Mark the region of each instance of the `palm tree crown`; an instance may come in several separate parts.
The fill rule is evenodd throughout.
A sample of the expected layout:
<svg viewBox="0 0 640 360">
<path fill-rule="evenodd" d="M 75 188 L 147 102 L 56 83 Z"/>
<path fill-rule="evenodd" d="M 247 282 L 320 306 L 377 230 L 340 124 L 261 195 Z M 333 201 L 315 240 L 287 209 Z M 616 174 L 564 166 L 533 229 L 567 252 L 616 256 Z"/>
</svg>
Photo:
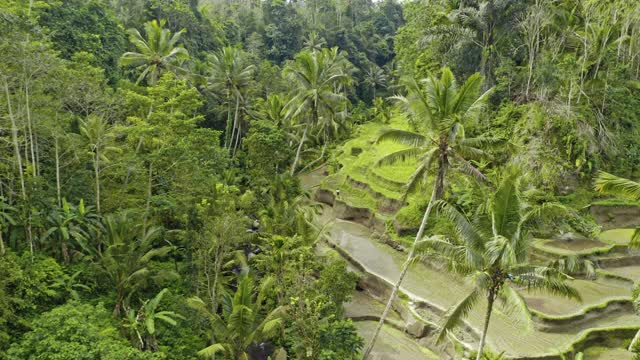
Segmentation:
<svg viewBox="0 0 640 360">
<path fill-rule="evenodd" d="M 303 133 L 293 165 L 290 174 L 294 173 L 301 151 L 310 127 L 318 123 L 321 116 L 330 116 L 336 112 L 340 105 L 346 103 L 346 97 L 338 91 L 341 86 L 348 83 L 351 79 L 347 65 L 337 50 L 322 49 L 322 51 L 303 51 L 297 55 L 295 61 L 288 64 L 284 70 L 284 74 L 296 84 L 295 94 L 287 104 L 287 116 L 294 118 L 303 115 L 305 124 Z"/>
<path fill-rule="evenodd" d="M 155 85 L 161 74 L 166 70 L 176 69 L 179 61 L 189 59 L 188 50 L 177 44 L 184 30 L 173 34 L 168 29 L 164 29 L 165 20 L 159 21 L 153 20 L 146 23 L 144 27 L 146 38 L 142 36 L 137 29 L 129 29 L 130 40 L 136 47 L 139 52 L 126 52 L 121 59 L 122 65 L 129 66 L 134 66 L 142 71 L 136 82 L 139 83 L 146 78 L 149 85 Z"/>
<path fill-rule="evenodd" d="M 459 87 L 450 69 L 444 67 L 440 80 L 433 77 L 420 80 L 410 78 L 403 81 L 407 91 L 407 96 L 393 96 L 405 110 L 416 131 L 407 131 L 394 129 L 384 130 L 377 141 L 392 141 L 408 145 L 410 148 L 387 155 L 378 161 L 379 165 L 390 164 L 410 158 L 417 158 L 419 162 L 406 187 L 407 193 L 415 189 L 418 184 L 425 181 L 430 169 L 437 164 L 438 176 L 436 180 L 436 197 L 440 198 L 444 191 L 444 177 L 448 169 L 457 169 L 480 179 L 485 179 L 482 175 L 469 161 L 486 154 L 479 147 L 497 141 L 486 137 L 465 138 L 464 123 L 476 116 L 486 103 L 490 91 L 480 93 L 483 78 L 478 74 L 471 75 L 463 85 Z"/>
<path fill-rule="evenodd" d="M 212 92 L 220 94 L 227 106 L 227 122 L 225 138 L 225 146 L 231 149 L 234 145 L 234 139 L 237 148 L 241 134 L 240 121 L 241 106 L 245 101 L 245 93 L 254 77 L 255 66 L 246 64 L 244 53 L 240 50 L 230 46 L 226 46 L 217 54 L 210 56 L 211 75 L 208 79 L 208 87 Z"/>
<path fill-rule="evenodd" d="M 531 241 L 529 231 L 541 216 L 563 210 L 561 205 L 549 203 L 536 206 L 530 206 L 524 202 L 520 189 L 520 176 L 516 173 L 510 173 L 502 180 L 495 193 L 489 197 L 475 218 L 470 220 L 452 206 L 441 200 L 436 205 L 439 211 L 454 225 L 455 230 L 450 237 L 433 237 L 420 241 L 416 246 L 418 252 L 442 259 L 448 264 L 451 271 L 472 278 L 474 282 L 474 289 L 447 312 L 441 328 L 440 338 L 463 320 L 484 295 L 487 301 L 487 310 L 478 352 L 478 360 L 481 358 L 491 314 L 495 300 L 502 300 L 510 309 L 518 312 L 520 316 L 528 317 L 529 311 L 524 299 L 516 290 L 521 289 L 544 292 L 580 300 L 578 292 L 564 281 L 570 277 L 554 268 L 529 264 L 528 257 Z"/>
</svg>

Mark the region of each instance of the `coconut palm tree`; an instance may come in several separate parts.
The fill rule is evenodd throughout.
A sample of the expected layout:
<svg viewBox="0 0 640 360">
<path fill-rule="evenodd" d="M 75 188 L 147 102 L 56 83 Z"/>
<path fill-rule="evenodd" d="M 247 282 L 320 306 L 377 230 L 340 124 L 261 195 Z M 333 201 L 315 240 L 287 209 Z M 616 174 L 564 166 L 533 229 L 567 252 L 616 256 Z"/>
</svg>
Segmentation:
<svg viewBox="0 0 640 360">
<path fill-rule="evenodd" d="M 246 64 L 244 53 L 238 49 L 230 46 L 226 46 L 217 54 L 210 56 L 211 75 L 208 79 L 208 88 L 215 93 L 221 94 L 227 106 L 227 122 L 225 138 L 225 146 L 230 149 L 234 147 L 234 139 L 237 144 L 240 137 L 239 118 L 246 91 L 253 79 L 255 66 Z"/>
<path fill-rule="evenodd" d="M 303 115 L 305 119 L 303 133 L 299 143 L 294 161 L 291 168 L 291 175 L 293 175 L 300 158 L 301 152 L 311 127 L 315 125 L 323 114 L 335 114 L 338 107 L 346 102 L 346 97 L 338 91 L 340 86 L 349 82 L 351 76 L 345 71 L 343 61 L 334 61 L 331 50 L 324 49 L 320 51 L 303 51 L 296 56 L 295 61 L 288 64 L 284 70 L 284 74 L 296 84 L 293 96 L 287 105 L 287 116 L 294 118 Z"/>
<path fill-rule="evenodd" d="M 463 320 L 484 296 L 487 306 L 476 360 L 482 359 L 488 327 L 496 300 L 501 300 L 520 316 L 529 317 L 529 310 L 524 300 L 517 290 L 522 289 L 546 292 L 552 294 L 580 300 L 580 296 L 576 290 L 566 283 L 569 276 L 555 268 L 530 264 L 528 257 L 532 238 L 529 232 L 543 216 L 565 211 L 561 205 L 550 203 L 533 206 L 526 204 L 521 193 L 520 177 L 518 173 L 512 172 L 503 178 L 493 195 L 489 196 L 486 202 L 471 220 L 451 205 L 441 200 L 436 205 L 439 211 L 455 228 L 451 237 L 436 236 L 420 241 L 416 246 L 419 253 L 444 260 L 449 266 L 450 271 L 473 279 L 474 287 L 463 299 L 447 311 L 440 332 L 439 340 Z"/>
<path fill-rule="evenodd" d="M 234 295 L 227 294 L 223 300 L 222 313 L 212 312 L 203 300 L 197 297 L 189 299 L 188 304 L 205 316 L 211 324 L 213 344 L 199 351 L 198 355 L 206 358 L 210 358 L 217 353 L 224 353 L 229 359 L 249 360 L 249 349 L 273 338 L 282 329 L 286 308 L 281 306 L 269 311 L 264 308 L 267 292 L 271 290 L 274 285 L 274 278 L 265 278 L 258 288 L 254 287 L 253 280 L 245 274 L 239 281 Z"/>
<path fill-rule="evenodd" d="M 96 209 L 99 214 L 101 211 L 101 174 L 103 170 L 103 165 L 109 162 L 108 153 L 118 151 L 117 147 L 112 146 L 114 135 L 111 127 L 103 118 L 96 116 L 89 116 L 87 120 L 82 122 L 80 126 L 80 131 L 87 143 L 92 159 L 94 173 L 95 195 Z"/>
<path fill-rule="evenodd" d="M 313 52 L 314 51 L 321 51 L 324 46 L 326 46 L 326 40 L 316 32 L 312 31 L 305 40 L 303 44 L 305 49 Z"/>
<path fill-rule="evenodd" d="M 383 131 L 379 137 L 378 142 L 391 141 L 408 145 L 407 149 L 392 153 L 378 160 L 377 165 L 392 164 L 409 158 L 418 160 L 418 165 L 405 187 L 405 197 L 417 188 L 420 183 L 425 183 L 432 170 L 437 172 L 431 197 L 416 236 L 398 280 L 394 286 L 378 325 L 364 354 L 365 360 L 371 351 L 387 316 L 415 253 L 415 243 L 422 239 L 427 221 L 435 201 L 441 198 L 445 189 L 445 178 L 450 170 L 458 171 L 480 180 L 486 180 L 481 172 L 468 161 L 484 156 L 484 151 L 479 148 L 497 141 L 484 137 L 466 138 L 463 124 L 477 115 L 486 101 L 490 91 L 481 94 L 482 78 L 479 74 L 472 75 L 462 86 L 458 86 L 450 69 L 444 67 L 440 80 L 434 77 L 418 80 L 413 78 L 405 79 L 404 84 L 407 89 L 407 95 L 394 97 L 407 114 L 410 120 L 420 132 L 391 129 Z"/>
<path fill-rule="evenodd" d="M 149 85 L 155 85 L 161 74 L 167 70 L 177 70 L 181 61 L 189 59 L 188 50 L 177 44 L 184 30 L 173 34 L 168 29 L 164 29 L 165 20 L 158 21 L 154 20 L 148 22 L 144 26 L 145 34 L 146 38 L 142 36 L 137 29 L 129 29 L 130 41 L 137 47 L 138 52 L 127 52 L 121 56 L 121 62 L 123 66 L 133 66 L 142 71 L 136 82 L 139 83 L 146 78 Z"/>
<path fill-rule="evenodd" d="M 615 196 L 620 196 L 635 201 L 640 201 L 640 183 L 628 179 L 622 178 L 602 171 L 598 173 L 595 182 L 595 190 L 601 193 L 607 194 Z M 640 248 L 640 227 L 636 227 L 635 231 L 628 246 L 635 248 Z"/>
<path fill-rule="evenodd" d="M 365 72 L 364 83 L 372 90 L 373 98 L 376 99 L 376 92 L 377 88 L 386 88 L 387 84 L 387 76 L 382 68 L 381 68 L 375 64 L 371 63 L 369 67 Z"/>
</svg>

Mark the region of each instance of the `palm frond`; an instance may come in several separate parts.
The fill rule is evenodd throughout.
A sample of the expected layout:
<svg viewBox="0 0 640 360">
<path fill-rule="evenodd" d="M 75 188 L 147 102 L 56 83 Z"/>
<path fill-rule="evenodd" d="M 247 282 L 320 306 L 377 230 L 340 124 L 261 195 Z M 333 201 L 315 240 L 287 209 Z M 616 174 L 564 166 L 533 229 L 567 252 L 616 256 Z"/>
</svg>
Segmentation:
<svg viewBox="0 0 640 360">
<path fill-rule="evenodd" d="M 494 228 L 497 235 L 501 235 L 508 237 L 515 233 L 520 222 L 521 206 L 519 187 L 519 177 L 517 172 L 509 175 L 501 182 L 492 199 L 491 204 L 491 210 L 493 217 Z"/>
<path fill-rule="evenodd" d="M 387 141 L 391 141 L 396 143 L 408 145 L 414 147 L 422 147 L 428 145 L 428 141 L 423 135 L 413 132 L 404 130 L 392 129 L 384 129 L 380 134 L 376 140 L 376 143 Z"/>
<path fill-rule="evenodd" d="M 474 73 L 476 74 L 471 75 L 460 88 L 457 93 L 454 100 L 451 104 L 452 107 L 451 110 L 452 113 L 465 113 L 476 101 L 478 99 L 482 84 L 483 78 L 479 73 Z"/>
<path fill-rule="evenodd" d="M 598 173 L 595 183 L 595 190 L 602 193 L 617 196 L 621 196 L 635 201 L 640 200 L 640 183 L 620 177 L 602 171 Z"/>
<path fill-rule="evenodd" d="M 469 176 L 479 183 L 488 183 L 489 181 L 485 175 L 475 166 L 470 162 L 461 156 L 454 152 L 454 158 L 459 164 L 458 170 L 463 173 Z"/>
<path fill-rule="evenodd" d="M 481 290 L 475 287 L 470 293 L 446 312 L 443 323 L 441 324 L 439 333 L 437 338 L 437 342 L 440 343 L 448 333 L 461 323 L 463 318 L 467 316 L 471 310 L 477 303 L 481 297 Z"/>
<path fill-rule="evenodd" d="M 544 267 L 537 267 L 534 272 L 521 274 L 514 278 L 514 283 L 525 286 L 529 291 L 546 293 L 551 295 L 560 296 L 581 301 L 583 300 L 577 290 L 566 283 L 566 275 L 550 268 Z"/>
<path fill-rule="evenodd" d="M 197 352 L 198 356 L 205 358 L 211 358 L 217 353 L 221 352 L 223 353 L 227 351 L 226 346 L 223 344 L 218 343 L 207 347 L 206 348 L 199 351 Z"/>
<path fill-rule="evenodd" d="M 384 156 L 379 159 L 375 162 L 375 166 L 380 166 L 391 165 L 415 159 L 419 157 L 425 152 L 425 148 L 414 147 L 406 149 L 397 151 Z M 434 148 L 428 151 L 427 156 L 431 153 L 438 149 Z"/>
<path fill-rule="evenodd" d="M 524 299 L 517 291 L 507 284 L 505 284 L 498 295 L 503 307 L 503 308 L 508 315 L 516 315 L 511 317 L 519 320 L 521 319 L 527 322 L 527 327 L 529 327 L 532 325 L 530 311 L 528 305 Z"/>
<path fill-rule="evenodd" d="M 484 248 L 480 234 L 473 224 L 456 208 L 444 200 L 439 200 L 433 205 L 438 214 L 444 217 L 452 223 L 455 227 L 456 232 L 465 243 L 469 247 L 475 251 L 482 252 Z"/>
</svg>

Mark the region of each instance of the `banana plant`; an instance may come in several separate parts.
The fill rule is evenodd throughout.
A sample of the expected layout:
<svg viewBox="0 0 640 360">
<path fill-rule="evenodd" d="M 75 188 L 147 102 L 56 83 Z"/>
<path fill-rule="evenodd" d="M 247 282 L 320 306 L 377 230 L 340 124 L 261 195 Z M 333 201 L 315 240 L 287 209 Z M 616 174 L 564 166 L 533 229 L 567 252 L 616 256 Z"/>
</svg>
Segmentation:
<svg viewBox="0 0 640 360">
<path fill-rule="evenodd" d="M 139 349 L 143 350 L 158 351 L 158 346 L 156 336 L 156 320 L 175 327 L 178 319 L 185 319 L 182 315 L 172 311 L 158 311 L 161 300 L 170 289 L 164 288 L 153 298 L 144 302 L 137 311 L 133 309 L 129 309 L 124 320 L 124 327 L 128 329 L 131 335 L 135 337 L 135 342 Z"/>
</svg>

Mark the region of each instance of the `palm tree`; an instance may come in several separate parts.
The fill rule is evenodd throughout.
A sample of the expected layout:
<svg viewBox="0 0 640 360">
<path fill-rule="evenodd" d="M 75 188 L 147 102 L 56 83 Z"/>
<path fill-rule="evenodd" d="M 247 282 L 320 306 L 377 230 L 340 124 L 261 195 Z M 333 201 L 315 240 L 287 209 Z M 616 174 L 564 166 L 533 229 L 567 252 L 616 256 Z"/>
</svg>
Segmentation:
<svg viewBox="0 0 640 360">
<path fill-rule="evenodd" d="M 382 68 L 372 63 L 369 67 L 365 72 L 364 82 L 372 91 L 374 100 L 376 97 L 376 90 L 378 87 L 385 88 L 387 85 L 387 76 Z"/>
<path fill-rule="evenodd" d="M 408 93 L 406 97 L 400 96 L 395 97 L 408 115 L 410 119 L 422 133 L 392 129 L 383 131 L 377 141 L 394 141 L 411 147 L 392 153 L 378 160 L 378 165 L 392 164 L 409 158 L 417 159 L 418 165 L 405 187 L 405 197 L 418 187 L 418 183 L 425 182 L 431 170 L 435 168 L 437 174 L 431 196 L 416 236 L 398 280 L 394 286 L 378 325 L 364 354 L 366 360 L 373 347 L 415 253 L 415 244 L 422 239 L 427 221 L 435 201 L 441 198 L 445 189 L 445 177 L 450 170 L 456 170 L 480 180 L 486 180 L 481 172 L 468 161 L 483 156 L 485 152 L 478 147 L 494 143 L 495 139 L 483 137 L 473 138 L 465 138 L 463 123 L 475 116 L 485 103 L 490 91 L 481 94 L 482 77 L 478 74 L 473 75 L 459 88 L 450 69 L 444 67 L 440 80 L 433 77 L 420 80 L 406 78 L 405 83 Z"/>
<path fill-rule="evenodd" d="M 304 49 L 314 52 L 317 51 L 321 51 L 324 46 L 326 46 L 326 40 L 316 32 L 312 31 L 313 32 L 310 32 L 307 39 L 305 39 L 304 44 Z"/>
<path fill-rule="evenodd" d="M 322 114 L 335 114 L 337 108 L 346 101 L 346 97 L 339 92 L 338 87 L 349 82 L 350 76 L 343 68 L 343 61 L 332 61 L 331 50 L 324 49 L 320 51 L 303 51 L 296 56 L 295 61 L 288 64 L 284 70 L 284 74 L 292 80 L 296 85 L 293 96 L 287 105 L 287 115 L 294 118 L 303 114 L 305 118 L 303 133 L 299 143 L 294 161 L 291 168 L 291 175 L 293 175 L 299 160 L 302 149 L 307 138 L 308 132 L 313 125 L 317 124 Z"/>
<path fill-rule="evenodd" d="M 231 148 L 234 147 L 234 139 L 237 146 L 241 130 L 239 126 L 240 105 L 244 102 L 244 95 L 253 78 L 255 67 L 246 63 L 244 54 L 238 49 L 230 46 L 226 46 L 217 54 L 212 55 L 210 59 L 211 75 L 208 80 L 208 88 L 214 92 L 222 94 L 227 105 L 227 122 L 225 138 L 225 147 Z M 236 108 L 232 119 L 232 107 Z"/>
<path fill-rule="evenodd" d="M 264 278 L 259 288 L 254 288 L 253 280 L 245 274 L 239 281 L 235 295 L 227 294 L 223 301 L 222 315 L 210 310 L 204 301 L 197 297 L 189 299 L 188 304 L 206 316 L 211 324 L 213 344 L 197 352 L 200 356 L 210 358 L 217 353 L 221 352 L 226 354 L 228 358 L 235 359 L 248 360 L 250 348 L 273 338 L 277 335 L 283 324 L 286 308 L 281 306 L 269 311 L 264 308 L 267 292 L 271 290 L 274 285 L 274 278 Z"/>
<path fill-rule="evenodd" d="M 601 193 L 617 196 L 620 196 L 635 201 L 640 201 L 640 183 L 628 179 L 622 178 L 602 171 L 598 173 L 595 182 L 595 190 Z M 640 248 L 640 227 L 637 227 L 635 230 L 630 242 L 629 246 L 633 248 Z"/>
<path fill-rule="evenodd" d="M 105 230 L 103 241 L 104 251 L 98 247 L 91 252 L 97 267 L 111 282 L 116 293 L 114 317 L 118 317 L 122 309 L 126 308 L 130 297 L 150 279 L 151 271 L 147 265 L 156 258 L 164 256 L 170 252 L 171 248 L 167 246 L 155 247 L 153 243 L 157 240 L 161 233 L 161 229 L 157 227 L 151 227 L 143 231 L 142 225 L 131 211 L 122 211 L 115 214 L 110 214 L 104 218 Z"/>
<path fill-rule="evenodd" d="M 158 351 L 158 345 L 155 335 L 156 331 L 156 320 L 159 320 L 169 325 L 173 326 L 177 326 L 177 319 L 184 319 L 184 317 L 177 313 L 172 311 L 157 311 L 163 297 L 170 289 L 164 288 L 153 298 L 144 302 L 137 312 L 133 309 L 129 309 L 124 326 L 129 329 L 131 333 L 135 335 L 137 347 L 142 350 L 147 349 L 153 351 Z"/>
<path fill-rule="evenodd" d="M 455 229 L 451 237 L 434 237 L 421 241 L 416 245 L 418 252 L 441 258 L 448 264 L 451 271 L 474 279 L 474 289 L 459 302 L 448 310 L 440 331 L 439 342 L 451 330 L 463 320 L 484 295 L 487 301 L 486 313 L 477 356 L 478 360 L 482 358 L 489 323 L 496 300 L 500 299 L 512 309 L 518 311 L 520 316 L 529 316 L 529 311 L 525 301 L 516 290 L 521 289 L 539 291 L 580 300 L 580 296 L 575 289 L 566 284 L 568 276 L 554 267 L 532 265 L 527 261 L 531 243 L 530 231 L 543 216 L 565 211 L 561 205 L 550 203 L 534 206 L 526 204 L 521 193 L 520 176 L 514 172 L 504 177 L 494 194 L 490 196 L 472 221 L 452 206 L 443 201 L 438 201 L 437 206 L 441 214 L 452 223 Z"/>
<path fill-rule="evenodd" d="M 103 169 L 102 164 L 109 162 L 107 155 L 110 152 L 119 150 L 111 145 L 114 138 L 111 126 L 102 118 L 97 116 L 90 116 L 87 120 L 82 122 L 80 126 L 80 131 L 87 142 L 92 158 L 95 185 L 96 209 L 99 214 L 101 211 L 101 197 L 100 193 L 101 187 L 100 176 Z"/>
<path fill-rule="evenodd" d="M 139 52 L 127 52 L 122 55 L 121 62 L 123 66 L 133 66 L 142 71 L 136 82 L 139 83 L 146 78 L 149 85 L 155 85 L 161 74 L 167 70 L 176 70 L 181 61 L 189 59 L 189 55 L 187 50 L 181 46 L 177 45 L 184 30 L 176 33 L 172 35 L 171 31 L 164 28 L 165 20 L 158 21 L 153 19 L 144 25 L 146 40 L 137 29 L 129 29 L 130 40 L 136 47 Z"/>
</svg>

